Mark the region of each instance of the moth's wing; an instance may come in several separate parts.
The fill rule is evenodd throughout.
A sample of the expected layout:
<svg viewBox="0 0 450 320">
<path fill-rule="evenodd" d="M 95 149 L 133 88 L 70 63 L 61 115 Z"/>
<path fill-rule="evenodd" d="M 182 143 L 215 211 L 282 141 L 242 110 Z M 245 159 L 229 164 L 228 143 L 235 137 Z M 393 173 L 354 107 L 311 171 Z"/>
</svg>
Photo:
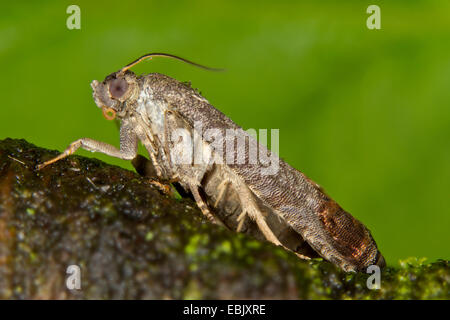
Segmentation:
<svg viewBox="0 0 450 320">
<path fill-rule="evenodd" d="M 287 249 L 293 252 L 298 256 L 303 259 L 307 259 L 316 258 L 320 256 L 310 245 L 304 238 L 301 233 L 296 230 L 283 219 L 281 218 L 280 214 L 271 208 L 264 204 L 264 202 L 257 198 L 256 202 L 259 208 L 262 212 L 269 227 L 280 243 Z"/>
<path fill-rule="evenodd" d="M 378 250 L 377 246 L 370 232 L 363 224 L 341 208 L 337 203 L 324 193 L 321 188 L 302 173 L 288 165 L 283 160 L 279 159 L 279 169 L 276 175 L 262 175 L 257 168 L 246 168 L 245 176 L 247 177 L 250 189 L 254 192 L 263 203 L 274 210 L 284 221 L 303 237 L 316 252 L 326 259 L 338 265 L 346 271 L 361 271 L 373 264 L 378 264 L 380 268 L 384 266 L 384 259 Z"/>
<path fill-rule="evenodd" d="M 384 260 L 377 248 L 376 244 L 367 228 L 349 214 L 343 210 L 310 180 L 304 175 L 279 159 L 279 169 L 275 174 L 269 175 L 261 174 L 261 165 L 237 164 L 229 166 L 245 183 L 256 196 L 260 200 L 305 239 L 312 248 L 323 257 L 338 265 L 345 270 L 352 271 L 361 270 L 372 264 L 383 266 Z M 250 136 L 246 132 L 191 88 L 173 79 L 163 75 L 157 74 L 148 79 L 150 85 L 154 84 L 154 98 L 159 97 L 172 104 L 188 123 L 193 127 L 195 122 L 203 124 L 204 129 L 210 128 L 231 129 L 241 130 L 240 134 Z M 250 137 L 249 141 L 258 144 L 259 151 L 271 153 L 266 148 Z"/>
</svg>

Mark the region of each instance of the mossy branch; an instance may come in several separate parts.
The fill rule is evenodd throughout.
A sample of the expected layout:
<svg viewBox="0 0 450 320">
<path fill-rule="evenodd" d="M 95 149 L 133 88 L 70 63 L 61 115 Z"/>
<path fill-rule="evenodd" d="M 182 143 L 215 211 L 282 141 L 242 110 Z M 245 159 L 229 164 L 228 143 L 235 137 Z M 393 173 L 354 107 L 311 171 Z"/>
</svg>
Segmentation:
<svg viewBox="0 0 450 320">
<path fill-rule="evenodd" d="M 133 172 L 93 159 L 76 156 L 60 161 L 40 171 L 35 170 L 36 165 L 55 156 L 58 152 L 39 148 L 23 140 L 4 139 L 0 143 L 0 298 L 5 299 L 166 299 L 202 298 L 207 299 L 241 298 L 300 299 L 330 298 L 335 299 L 399 299 L 449 299 L 450 270 L 447 260 L 425 265 L 421 260 L 411 260 L 403 263 L 400 268 L 389 268 L 381 274 L 381 290 L 369 290 L 366 285 L 367 274 L 346 274 L 331 264 L 320 260 L 304 261 L 281 249 L 226 230 L 205 220 L 195 204 L 189 199 L 178 200 L 164 195 L 146 179 Z M 78 265 L 81 269 L 81 290 L 68 290 L 66 284 L 68 265 Z"/>
</svg>

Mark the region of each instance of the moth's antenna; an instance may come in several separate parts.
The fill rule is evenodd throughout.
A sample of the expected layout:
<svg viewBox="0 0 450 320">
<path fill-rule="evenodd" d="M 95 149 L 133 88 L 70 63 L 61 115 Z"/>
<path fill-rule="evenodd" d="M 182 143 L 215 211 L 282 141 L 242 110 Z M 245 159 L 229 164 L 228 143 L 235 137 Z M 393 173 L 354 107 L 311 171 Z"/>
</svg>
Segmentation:
<svg viewBox="0 0 450 320">
<path fill-rule="evenodd" d="M 224 71 L 224 69 L 217 68 L 213 68 L 202 65 L 191 61 L 180 57 L 175 55 L 164 53 L 150 53 L 140 57 L 127 65 L 120 70 L 119 73 L 122 74 L 132 67 L 143 61 L 147 59 L 151 59 L 154 57 L 166 57 L 178 60 L 192 65 L 206 70 L 213 71 Z"/>
</svg>

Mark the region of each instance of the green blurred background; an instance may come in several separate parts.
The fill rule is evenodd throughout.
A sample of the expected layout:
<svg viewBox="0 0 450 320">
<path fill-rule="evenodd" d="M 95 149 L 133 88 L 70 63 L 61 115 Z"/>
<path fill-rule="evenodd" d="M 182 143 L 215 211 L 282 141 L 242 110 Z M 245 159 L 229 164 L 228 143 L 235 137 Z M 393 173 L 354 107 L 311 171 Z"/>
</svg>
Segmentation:
<svg viewBox="0 0 450 320">
<path fill-rule="evenodd" d="M 449 259 L 450 196 L 450 1 L 313 1 L 258 1 L 24 1 L 4 2 L 0 13 L 1 111 L 0 137 L 24 138 L 40 146 L 62 150 L 71 142 L 81 137 L 88 137 L 118 145 L 118 132 L 114 124 L 105 120 L 94 103 L 89 83 L 94 79 L 100 80 L 146 52 L 168 52 L 211 66 L 227 68 L 223 73 L 206 72 L 178 62 L 165 59 L 155 59 L 133 68 L 136 73 L 160 72 L 184 81 L 190 80 L 211 103 L 244 128 L 280 128 L 280 155 L 289 163 L 322 185 L 328 193 L 346 209 L 368 226 L 389 263 L 395 265 L 401 259 L 411 256 Z M 368 30 L 366 9 L 371 3 L 381 6 L 381 30 Z M 66 9 L 72 3 L 81 7 L 81 30 L 68 30 Z M 78 154 L 94 157 L 131 169 L 128 162 L 80 150 Z"/>
</svg>

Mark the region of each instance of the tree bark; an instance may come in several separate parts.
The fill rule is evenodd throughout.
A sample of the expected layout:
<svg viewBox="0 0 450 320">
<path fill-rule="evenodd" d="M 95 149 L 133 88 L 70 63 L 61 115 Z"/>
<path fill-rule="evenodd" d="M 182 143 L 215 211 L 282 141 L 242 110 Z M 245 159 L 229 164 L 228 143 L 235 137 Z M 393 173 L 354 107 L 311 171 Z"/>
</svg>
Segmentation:
<svg viewBox="0 0 450 320">
<path fill-rule="evenodd" d="M 0 139 L 0 299 L 265 299 L 344 299 L 349 298 L 404 299 L 420 299 L 424 298 L 449 299 L 450 271 L 448 261 L 438 261 L 428 265 L 414 259 L 404 262 L 400 268 L 388 268 L 381 275 L 381 290 L 369 290 L 366 285 L 369 274 L 346 274 L 331 264 L 321 260 L 303 261 L 282 249 L 227 230 L 209 222 L 204 218 L 194 202 L 188 198 L 179 200 L 163 194 L 145 178 L 135 173 L 94 159 L 72 156 L 38 171 L 34 167 L 59 153 L 36 147 L 25 140 Z M 81 289 L 69 289 L 73 274 L 66 273 L 72 264 L 80 268 Z"/>
</svg>

